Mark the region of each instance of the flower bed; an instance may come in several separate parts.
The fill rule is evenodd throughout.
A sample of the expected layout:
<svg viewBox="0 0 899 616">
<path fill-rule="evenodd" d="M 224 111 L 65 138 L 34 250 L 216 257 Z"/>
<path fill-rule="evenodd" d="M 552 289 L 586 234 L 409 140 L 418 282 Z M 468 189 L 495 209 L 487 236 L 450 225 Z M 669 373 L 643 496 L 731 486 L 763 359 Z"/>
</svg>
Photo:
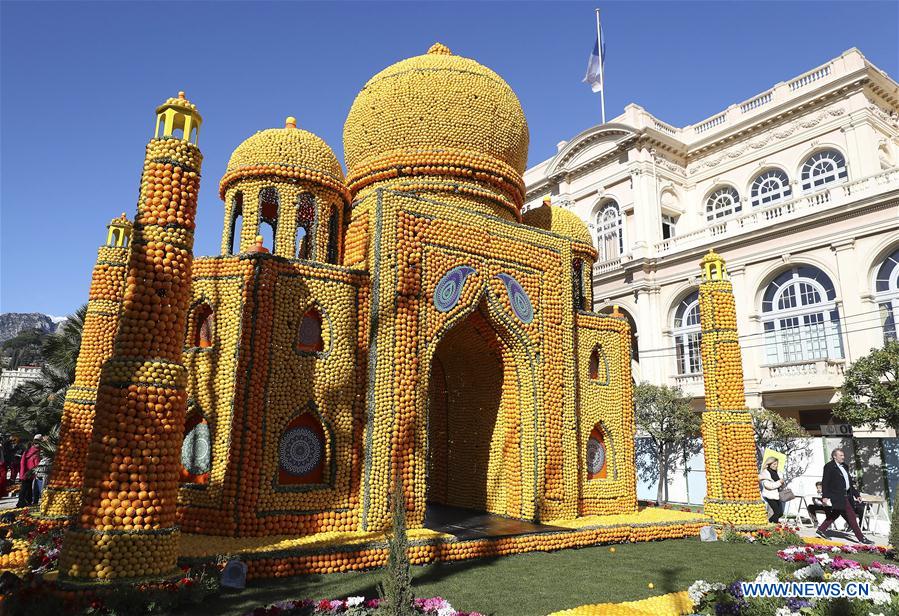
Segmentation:
<svg viewBox="0 0 899 616">
<path fill-rule="evenodd" d="M 842 555 L 861 553 L 887 554 L 886 547 L 845 545 L 841 546 L 792 546 L 778 552 L 778 556 L 787 563 L 797 563 L 803 566 L 791 572 L 772 569 L 763 571 L 752 581 L 758 583 L 793 582 L 866 582 L 869 586 L 868 598 L 760 598 L 743 596 L 742 579 L 728 585 L 698 580 L 687 590 L 698 614 L 752 614 L 756 616 L 789 616 L 793 614 L 899 614 L 899 567 L 874 561 L 867 566 Z"/>
<path fill-rule="evenodd" d="M 245 616 L 318 616 L 342 614 L 348 616 L 365 616 L 390 613 L 388 604 L 382 599 L 368 599 L 358 596 L 340 600 L 332 600 L 324 599 L 316 601 L 310 599 L 282 601 L 247 612 Z M 483 616 L 476 612 L 460 612 L 455 610 L 447 600 L 440 597 L 423 599 L 414 599 L 415 613 L 419 614 L 439 616 Z"/>
<path fill-rule="evenodd" d="M 789 526 L 779 524 L 766 528 L 742 528 L 727 524 L 719 533 L 719 540 L 732 542 L 755 543 L 763 545 L 803 545 L 805 542 L 795 529 Z"/>
</svg>

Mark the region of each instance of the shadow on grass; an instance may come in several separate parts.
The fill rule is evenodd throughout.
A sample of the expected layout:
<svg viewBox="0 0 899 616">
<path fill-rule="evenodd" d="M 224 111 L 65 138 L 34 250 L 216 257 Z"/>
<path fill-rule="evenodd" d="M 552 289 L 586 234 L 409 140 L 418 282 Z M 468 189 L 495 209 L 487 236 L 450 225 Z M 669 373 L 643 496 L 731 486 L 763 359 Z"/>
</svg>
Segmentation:
<svg viewBox="0 0 899 616">
<path fill-rule="evenodd" d="M 661 583 L 659 584 L 662 594 L 678 592 L 684 589 L 680 587 L 679 580 L 686 568 L 684 567 L 669 567 L 660 570 Z"/>
<path fill-rule="evenodd" d="M 343 599 L 348 597 L 359 596 L 370 599 L 379 597 L 379 586 L 384 569 L 374 569 L 366 571 L 323 575 L 310 575 L 262 580 L 250 580 L 243 591 L 223 591 L 221 595 L 207 600 L 202 606 L 201 611 L 195 606 L 187 611 L 192 614 L 213 614 L 223 616 L 238 616 L 274 602 L 291 599 Z M 500 557 L 492 557 L 453 563 L 437 563 L 412 567 L 413 585 L 417 597 L 428 597 L 440 595 L 423 589 L 441 584 L 453 576 L 493 565 Z"/>
</svg>

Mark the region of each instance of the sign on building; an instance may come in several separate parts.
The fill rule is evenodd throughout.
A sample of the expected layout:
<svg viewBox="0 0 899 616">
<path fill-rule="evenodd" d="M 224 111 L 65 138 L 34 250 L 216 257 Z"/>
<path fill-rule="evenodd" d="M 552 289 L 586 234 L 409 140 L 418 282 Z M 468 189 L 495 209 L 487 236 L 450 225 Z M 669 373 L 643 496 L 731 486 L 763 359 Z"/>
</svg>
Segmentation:
<svg viewBox="0 0 899 616">
<path fill-rule="evenodd" d="M 853 429 L 851 425 L 847 424 L 821 424 L 820 428 L 822 436 L 841 437 L 849 437 L 853 436 Z"/>
</svg>

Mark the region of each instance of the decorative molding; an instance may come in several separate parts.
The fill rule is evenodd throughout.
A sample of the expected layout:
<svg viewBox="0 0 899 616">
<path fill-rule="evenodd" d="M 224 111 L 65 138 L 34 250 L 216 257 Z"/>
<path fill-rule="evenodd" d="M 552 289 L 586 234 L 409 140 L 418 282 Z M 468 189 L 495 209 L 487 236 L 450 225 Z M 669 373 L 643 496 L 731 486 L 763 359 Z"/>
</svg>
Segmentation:
<svg viewBox="0 0 899 616">
<path fill-rule="evenodd" d="M 693 165 L 688 165 L 688 174 L 693 175 L 706 168 L 712 168 L 727 160 L 737 159 L 748 151 L 757 150 L 777 140 L 784 140 L 799 130 L 813 128 L 829 117 L 838 117 L 845 114 L 846 110 L 841 107 L 833 107 L 822 111 L 812 118 L 804 120 L 796 120 L 781 130 L 774 129 L 770 131 L 759 140 L 746 142 L 727 149 L 714 158 L 709 158 Z"/>
</svg>

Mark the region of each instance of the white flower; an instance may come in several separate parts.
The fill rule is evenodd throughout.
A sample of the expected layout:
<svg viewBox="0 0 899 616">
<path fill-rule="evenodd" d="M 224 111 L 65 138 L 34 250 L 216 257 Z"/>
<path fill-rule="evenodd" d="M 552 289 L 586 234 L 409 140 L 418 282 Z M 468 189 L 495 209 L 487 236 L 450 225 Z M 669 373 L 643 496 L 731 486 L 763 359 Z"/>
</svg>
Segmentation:
<svg viewBox="0 0 899 616">
<path fill-rule="evenodd" d="M 772 583 L 778 581 L 778 571 L 774 569 L 761 571 L 754 580 L 757 583 Z"/>
<path fill-rule="evenodd" d="M 868 599 L 872 601 L 876 605 L 883 605 L 887 604 L 891 602 L 892 598 L 889 593 L 883 591 L 878 589 L 871 589 Z"/>
<path fill-rule="evenodd" d="M 779 608 L 778 608 L 774 616 L 793 616 L 793 612 L 788 607 L 784 606 Z"/>
<path fill-rule="evenodd" d="M 365 601 L 364 597 L 358 596 L 354 597 L 347 597 L 346 602 L 348 607 L 352 607 L 360 605 Z"/>
<path fill-rule="evenodd" d="M 694 604 L 698 604 L 706 594 L 712 590 L 712 585 L 703 580 L 696 580 L 688 589 L 688 596 Z"/>
<path fill-rule="evenodd" d="M 454 616 L 458 613 L 450 606 L 438 609 L 437 616 Z"/>
<path fill-rule="evenodd" d="M 833 573 L 832 578 L 833 580 L 842 581 L 848 581 L 852 580 L 873 582 L 876 578 L 875 575 L 862 569 L 845 569 Z"/>
<path fill-rule="evenodd" d="M 881 590 L 892 593 L 899 593 L 899 579 L 892 577 L 886 577 L 880 582 L 879 587 Z"/>
</svg>

